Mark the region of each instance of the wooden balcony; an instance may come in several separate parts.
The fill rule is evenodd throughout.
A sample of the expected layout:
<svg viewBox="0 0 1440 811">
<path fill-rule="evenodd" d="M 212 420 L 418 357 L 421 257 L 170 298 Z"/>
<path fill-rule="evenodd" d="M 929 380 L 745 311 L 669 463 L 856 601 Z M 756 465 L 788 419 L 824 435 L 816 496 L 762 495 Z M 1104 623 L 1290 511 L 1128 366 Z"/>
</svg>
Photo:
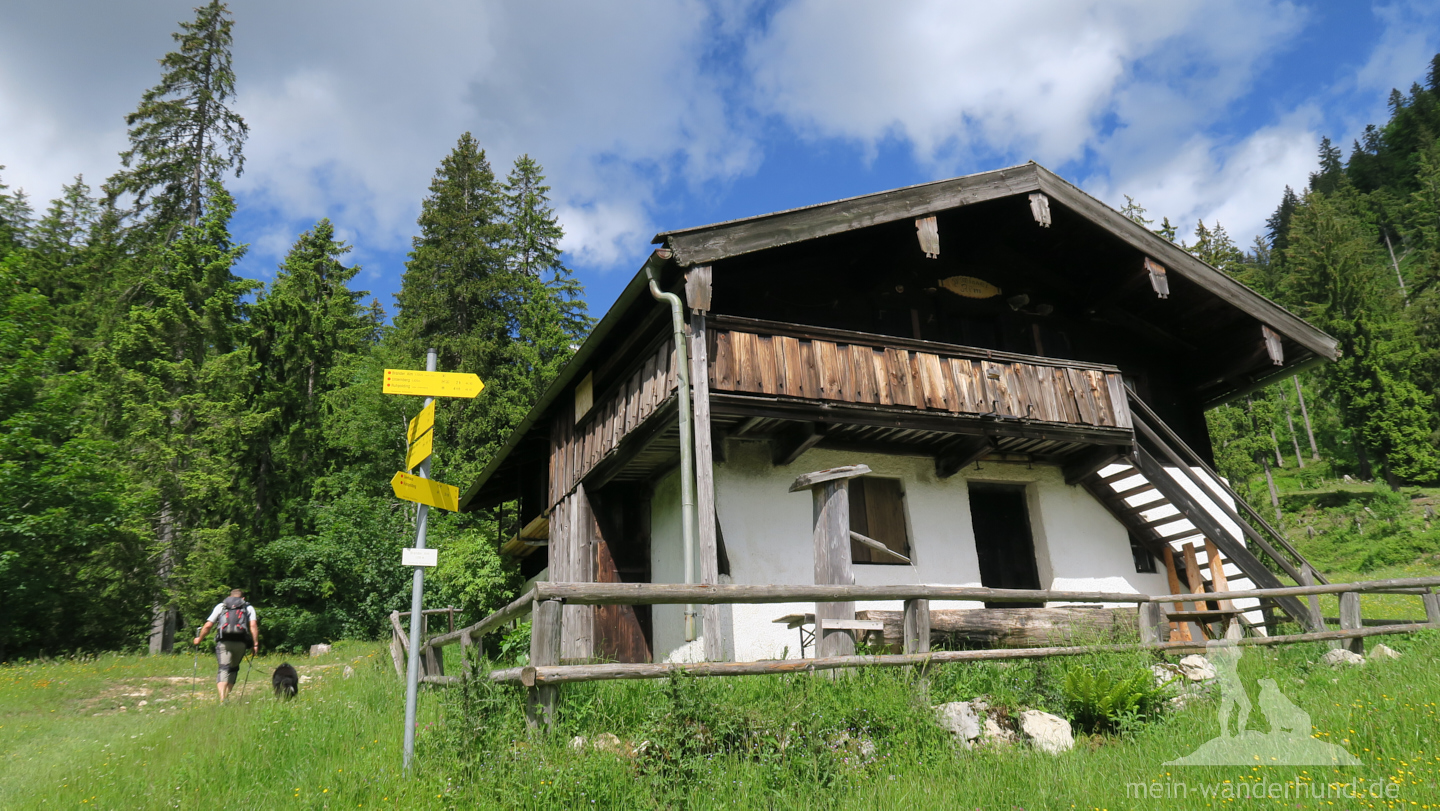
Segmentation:
<svg viewBox="0 0 1440 811">
<path fill-rule="evenodd" d="M 1134 437 L 1120 371 L 1113 366 L 1000 352 L 924 341 L 716 315 L 709 324 L 712 414 L 791 421 L 815 421 L 837 429 L 822 440 L 834 444 L 850 437 L 933 446 L 945 434 L 978 434 L 994 437 L 989 450 L 1065 456 L 1087 445 L 1129 445 Z M 868 426 L 876 430 L 856 433 L 841 426 Z"/>
</svg>

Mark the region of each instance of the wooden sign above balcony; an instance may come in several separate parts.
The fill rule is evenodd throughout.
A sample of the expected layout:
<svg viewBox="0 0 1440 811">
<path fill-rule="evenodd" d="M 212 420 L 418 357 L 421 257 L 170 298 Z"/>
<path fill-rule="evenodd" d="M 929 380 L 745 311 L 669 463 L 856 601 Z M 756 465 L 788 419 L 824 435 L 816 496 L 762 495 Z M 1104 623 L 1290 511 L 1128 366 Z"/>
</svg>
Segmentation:
<svg viewBox="0 0 1440 811">
<path fill-rule="evenodd" d="M 979 278 L 961 275 L 963 276 L 954 276 L 938 281 L 941 287 L 960 296 L 975 299 L 986 299 L 1001 295 L 1002 289 Z"/>
</svg>

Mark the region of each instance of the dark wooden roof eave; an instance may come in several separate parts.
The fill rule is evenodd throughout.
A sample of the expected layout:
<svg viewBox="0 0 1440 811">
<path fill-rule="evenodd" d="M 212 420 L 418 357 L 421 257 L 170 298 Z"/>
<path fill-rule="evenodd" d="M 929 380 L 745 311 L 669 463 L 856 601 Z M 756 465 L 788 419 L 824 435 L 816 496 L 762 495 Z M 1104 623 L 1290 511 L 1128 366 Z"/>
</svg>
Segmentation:
<svg viewBox="0 0 1440 811">
<path fill-rule="evenodd" d="M 923 216 L 976 203 L 1038 191 L 1156 261 L 1324 359 L 1338 358 L 1338 342 L 1292 313 L 1131 220 L 1040 165 L 1032 162 L 1012 167 L 742 219 L 657 234 L 653 241 L 670 248 L 679 267 L 687 267 L 894 221 Z"/>
<path fill-rule="evenodd" d="M 543 425 L 544 418 L 558 397 L 572 386 L 582 370 L 586 368 L 591 358 L 642 296 L 648 296 L 648 282 L 651 272 L 659 279 L 663 269 L 671 260 L 670 251 L 657 248 L 648 258 L 611 307 L 528 413 L 472 484 L 462 495 L 458 505 L 461 513 L 494 506 L 512 497 L 499 491 L 493 482 L 512 466 L 516 452 L 535 430 L 545 430 L 544 440 L 548 452 L 548 429 Z"/>
</svg>

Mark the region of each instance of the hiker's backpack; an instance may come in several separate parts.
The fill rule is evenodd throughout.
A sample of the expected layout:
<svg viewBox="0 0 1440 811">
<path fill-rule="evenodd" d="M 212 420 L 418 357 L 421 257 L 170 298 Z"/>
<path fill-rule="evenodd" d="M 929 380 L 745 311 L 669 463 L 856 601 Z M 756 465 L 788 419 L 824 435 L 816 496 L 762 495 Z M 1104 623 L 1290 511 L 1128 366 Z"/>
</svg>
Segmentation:
<svg viewBox="0 0 1440 811">
<path fill-rule="evenodd" d="M 223 610 L 220 618 L 218 639 L 222 641 L 244 641 L 248 646 L 251 642 L 249 622 L 248 604 L 241 598 L 230 597 L 225 599 L 222 604 Z"/>
</svg>

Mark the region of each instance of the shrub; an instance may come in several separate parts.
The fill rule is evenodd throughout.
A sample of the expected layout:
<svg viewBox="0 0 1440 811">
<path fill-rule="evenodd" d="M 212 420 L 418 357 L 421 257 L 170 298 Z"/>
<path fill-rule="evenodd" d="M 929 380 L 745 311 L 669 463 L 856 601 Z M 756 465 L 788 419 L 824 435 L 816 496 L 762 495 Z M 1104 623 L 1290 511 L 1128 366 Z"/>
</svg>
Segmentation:
<svg viewBox="0 0 1440 811">
<path fill-rule="evenodd" d="M 1066 707 L 1074 722 L 1087 732 L 1107 732 L 1119 729 L 1123 721 L 1152 717 L 1162 704 L 1165 694 L 1164 687 L 1155 684 L 1153 675 L 1149 669 L 1134 670 L 1129 676 L 1116 677 L 1108 670 L 1097 670 L 1081 667 L 1073 667 L 1065 673 L 1063 692 Z"/>
</svg>

